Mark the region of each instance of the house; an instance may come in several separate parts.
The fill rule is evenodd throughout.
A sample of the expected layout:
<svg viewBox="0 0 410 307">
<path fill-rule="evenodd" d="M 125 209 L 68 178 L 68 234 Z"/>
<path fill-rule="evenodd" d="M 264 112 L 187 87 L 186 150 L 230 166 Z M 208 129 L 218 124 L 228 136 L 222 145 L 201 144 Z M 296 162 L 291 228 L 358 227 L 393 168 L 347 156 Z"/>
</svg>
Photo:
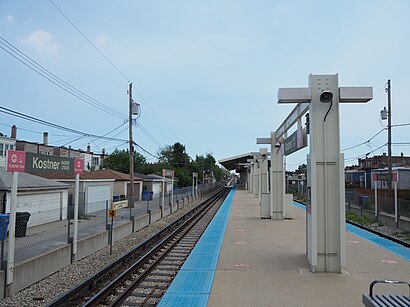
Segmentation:
<svg viewBox="0 0 410 307">
<path fill-rule="evenodd" d="M 17 212 L 29 212 L 31 216 L 28 223 L 28 227 L 66 219 L 67 217 L 68 193 L 69 185 L 26 173 L 20 172 L 18 178 L 17 207 Z M 6 172 L 4 167 L 0 167 L 0 211 L 2 214 L 10 212 L 11 189 L 12 183 L 12 172 Z"/>
<path fill-rule="evenodd" d="M 6 152 L 9 150 L 15 150 L 16 144 L 16 140 L 12 138 L 8 138 L 8 137 L 1 134 L 0 135 L 0 167 L 5 167 L 6 163 Z"/>
<path fill-rule="evenodd" d="M 84 159 L 84 168 L 86 171 L 93 170 L 97 170 L 101 168 L 104 162 L 104 159 L 108 156 L 103 148 L 101 154 L 98 154 L 91 152 L 91 148 L 89 144 L 86 150 L 77 149 L 73 149 L 70 147 L 63 147 L 53 146 L 48 144 L 48 133 L 44 131 L 43 136 L 42 143 L 38 143 L 29 141 L 21 140 L 17 140 L 17 128 L 14 124 L 11 129 L 11 138 L 9 139 L 12 143 L 14 148 L 8 148 L 4 150 L 11 149 L 33 153 L 61 157 L 80 158 Z M 1 164 L 1 158 L 0 160 L 0 166 Z M 5 148 L 5 144 L 3 147 Z"/>
<path fill-rule="evenodd" d="M 370 169 L 380 169 L 388 166 L 388 157 L 385 152 L 383 155 L 361 158 L 363 159 L 358 159 L 359 167 L 361 169 L 367 170 Z M 410 157 L 406 157 L 402 152 L 400 156 L 392 156 L 392 167 L 406 167 L 404 166 L 410 167 Z"/>
</svg>

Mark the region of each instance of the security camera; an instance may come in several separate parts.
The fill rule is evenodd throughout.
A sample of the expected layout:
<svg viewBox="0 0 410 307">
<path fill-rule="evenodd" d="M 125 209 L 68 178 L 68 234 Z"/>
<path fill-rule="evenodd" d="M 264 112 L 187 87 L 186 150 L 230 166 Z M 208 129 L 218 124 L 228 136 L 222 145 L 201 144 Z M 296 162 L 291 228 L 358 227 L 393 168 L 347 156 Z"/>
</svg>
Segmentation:
<svg viewBox="0 0 410 307">
<path fill-rule="evenodd" d="M 280 148 L 281 147 L 281 143 L 280 142 L 276 142 L 274 146 L 276 147 L 274 148 Z"/>
<path fill-rule="evenodd" d="M 322 91 L 322 92 L 320 96 L 320 101 L 323 103 L 330 103 L 332 101 L 333 97 L 333 93 L 329 91 L 326 90 Z"/>
</svg>

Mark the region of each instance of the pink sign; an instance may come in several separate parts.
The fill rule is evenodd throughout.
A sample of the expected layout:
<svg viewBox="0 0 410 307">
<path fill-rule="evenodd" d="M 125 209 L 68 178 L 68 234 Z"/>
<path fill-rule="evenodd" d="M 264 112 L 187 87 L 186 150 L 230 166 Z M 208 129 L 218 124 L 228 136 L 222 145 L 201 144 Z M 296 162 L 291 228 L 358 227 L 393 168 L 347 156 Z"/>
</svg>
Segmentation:
<svg viewBox="0 0 410 307">
<path fill-rule="evenodd" d="M 24 172 L 25 170 L 26 153 L 23 151 L 8 150 L 7 153 L 7 160 L 6 171 L 11 172 Z"/>
<path fill-rule="evenodd" d="M 76 158 L 74 160 L 74 173 L 77 174 L 83 174 L 84 170 L 84 159 Z"/>
</svg>

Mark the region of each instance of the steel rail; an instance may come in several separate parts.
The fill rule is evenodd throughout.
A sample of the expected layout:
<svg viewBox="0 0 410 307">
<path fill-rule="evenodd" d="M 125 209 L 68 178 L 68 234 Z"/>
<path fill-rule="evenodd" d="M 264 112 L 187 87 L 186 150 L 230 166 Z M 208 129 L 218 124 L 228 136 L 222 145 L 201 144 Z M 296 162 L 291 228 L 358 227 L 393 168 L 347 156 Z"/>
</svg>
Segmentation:
<svg viewBox="0 0 410 307">
<path fill-rule="evenodd" d="M 136 246 L 116 260 L 106 266 L 102 269 L 81 282 L 45 306 L 48 307 L 54 307 L 63 306 L 83 291 L 87 291 L 94 286 L 108 274 L 110 273 L 116 268 L 123 265 L 136 254 L 142 251 L 148 246 L 168 232 L 173 228 L 179 226 L 181 222 L 192 216 L 211 201 L 217 195 L 225 189 L 221 189 L 212 195 L 194 208 L 193 208 L 176 221 L 166 226 L 159 231 Z"/>
<path fill-rule="evenodd" d="M 132 285 L 128 286 L 124 292 L 119 295 L 117 292 L 118 297 L 113 301 L 106 304 L 106 306 L 119 306 L 130 294 L 152 271 L 171 250 L 177 243 L 181 241 L 185 234 L 189 232 L 204 215 L 211 209 L 213 204 L 217 203 L 226 194 L 226 189 L 214 195 L 209 203 L 188 220 L 187 220 L 155 246 L 147 253 L 137 261 L 108 285 L 93 297 L 81 306 L 97 306 L 118 287 L 123 284 L 125 280 L 127 280 L 130 275 L 145 264 L 151 259 L 170 242 L 178 235 L 178 239 L 174 241 L 171 245 L 167 246 L 167 251 L 154 261 L 149 264 L 149 267 L 145 268 L 143 273 L 135 280 L 134 280 Z"/>
</svg>

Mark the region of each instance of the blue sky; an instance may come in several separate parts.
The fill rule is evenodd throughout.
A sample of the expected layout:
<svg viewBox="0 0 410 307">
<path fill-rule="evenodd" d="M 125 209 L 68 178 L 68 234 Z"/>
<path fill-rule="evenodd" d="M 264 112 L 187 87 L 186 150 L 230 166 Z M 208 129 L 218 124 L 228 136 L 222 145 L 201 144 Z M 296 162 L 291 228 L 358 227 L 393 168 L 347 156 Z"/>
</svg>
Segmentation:
<svg viewBox="0 0 410 307">
<path fill-rule="evenodd" d="M 374 86 L 374 99 L 366 105 L 341 105 L 341 148 L 347 148 L 366 141 L 386 126 L 380 119 L 380 110 L 388 104 L 384 88 L 388 78 L 392 80 L 393 124 L 410 123 L 407 90 L 410 84 L 410 2 L 406 0 L 388 1 L 371 0 L 353 1 L 73 1 L 52 0 L 55 4 L 72 22 L 119 70 L 106 61 L 48 0 L 22 1 L 1 0 L 0 5 L 0 36 L 65 81 L 98 101 L 123 114 L 123 118 L 99 110 L 65 92 L 34 72 L 0 49 L 1 75 L 0 106 L 67 127 L 97 135 L 103 135 L 123 124 L 128 111 L 127 82 L 133 81 L 134 99 L 140 103 L 142 112 L 138 120 L 140 127 L 134 129 L 134 140 L 149 152 L 156 154 L 160 147 L 178 142 L 185 145 L 190 156 L 212 153 L 217 160 L 257 150 L 256 137 L 266 137 L 281 124 L 293 106 L 276 104 L 276 95 L 279 87 L 307 87 L 309 74 L 339 74 L 339 86 Z M 43 131 L 49 131 L 49 143 L 86 149 L 87 143 L 95 153 L 104 148 L 110 153 L 116 148 L 127 148 L 125 142 L 108 142 L 74 135 L 0 113 L 0 131 L 9 136 L 11 124 L 19 127 L 17 138 L 41 143 Z M 387 151 L 386 146 L 376 149 L 388 141 L 385 131 L 365 145 L 345 152 L 346 165 L 357 163 L 357 158 L 367 153 L 380 154 Z M 393 128 L 393 143 L 409 143 L 409 126 Z M 307 149 L 286 158 L 289 170 L 295 169 L 306 157 Z M 128 134 L 126 124 L 107 136 L 127 140 Z M 393 153 L 410 155 L 409 144 L 393 145 Z"/>
</svg>

